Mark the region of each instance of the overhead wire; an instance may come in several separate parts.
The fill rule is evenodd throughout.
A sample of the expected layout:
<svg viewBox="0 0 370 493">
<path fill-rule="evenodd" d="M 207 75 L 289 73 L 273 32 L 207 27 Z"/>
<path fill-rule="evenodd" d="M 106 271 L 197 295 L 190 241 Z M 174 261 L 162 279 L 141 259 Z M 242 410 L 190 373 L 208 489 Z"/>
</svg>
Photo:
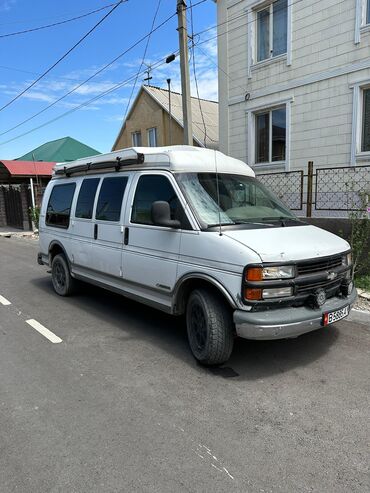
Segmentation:
<svg viewBox="0 0 370 493">
<path fill-rule="evenodd" d="M 147 39 L 143 54 L 139 68 L 135 78 L 128 102 L 127 101 L 126 109 L 124 114 L 124 118 L 126 118 L 127 113 L 130 106 L 134 91 L 135 90 L 139 74 L 144 64 L 145 59 L 149 45 L 150 39 L 153 32 L 155 22 L 160 8 L 161 2 L 161 0 L 158 0 L 157 6 L 154 15 L 151 26 L 149 35 Z"/>
<path fill-rule="evenodd" d="M 198 103 L 201 116 L 204 129 L 204 145 L 206 148 L 207 144 L 207 130 L 203 112 L 201 103 L 200 99 L 198 83 L 196 69 L 195 53 L 194 42 L 194 24 L 193 19 L 192 0 L 190 0 L 190 11 L 191 33 L 191 38 L 192 58 L 193 74 L 196 88 Z"/>
<path fill-rule="evenodd" d="M 83 108 L 128 84 L 132 82 L 135 79 L 136 75 L 134 75 L 116 84 L 110 88 L 94 97 L 84 102 L 48 121 L 8 140 L 0 143 L 0 145 L 4 145 L 27 135 L 61 119 L 62 118 L 71 114 L 78 110 Z M 166 64 L 166 58 L 162 58 L 151 66 L 155 69 L 165 64 Z M 179 50 L 174 52 L 177 57 Z M 141 74 L 145 73 L 144 69 Z"/>
<path fill-rule="evenodd" d="M 87 106 L 93 102 L 116 90 L 130 82 L 137 77 L 135 76 L 131 77 L 126 81 L 117 84 L 108 90 L 103 92 L 87 101 L 76 106 L 70 110 L 30 130 L 1 143 L 0 144 L 1 145 L 11 142 L 54 122 L 82 108 Z M 199 32 L 194 35 L 198 36 L 203 33 L 214 29 L 219 26 L 227 24 L 243 17 L 247 14 L 245 13 L 234 17 L 226 21 Z M 205 40 L 199 41 L 196 45 L 197 49 L 199 44 L 204 44 L 214 39 L 240 28 L 237 27 L 232 29 L 228 29 L 221 33 L 218 33 L 214 36 Z M 192 5 L 192 8 L 207 1 L 208 0 L 200 0 L 200 1 Z M 300 2 L 304 0 L 296 0 L 295 4 Z M 157 68 L 157 65 L 152 65 L 153 69 Z M 158 66 L 162 65 L 166 62 L 162 62 Z M 314 3 L 321 3 L 321 0 Z M 171 16 L 172 18 L 176 13 Z M 178 54 L 179 50 L 175 53 Z M 346 0 L 342 0 L 342 3 Z M 160 27 L 158 25 L 156 29 Z M 251 22 L 246 23 L 250 24 Z"/>
<path fill-rule="evenodd" d="M 75 92 L 84 85 L 100 74 L 116 62 L 146 39 L 172 19 L 176 14 L 176 12 L 168 17 L 154 28 L 150 32 L 143 36 L 129 47 L 122 52 L 112 60 L 98 70 L 93 74 L 83 81 L 74 87 L 66 93 L 39 111 L 10 128 L 2 132 L 0 132 L 0 136 L 4 135 L 19 127 L 35 118 L 49 109 L 70 95 Z"/>
<path fill-rule="evenodd" d="M 4 105 L 0 108 L 0 112 L 8 107 L 33 87 L 54 68 L 63 60 L 75 49 L 101 24 L 123 3 L 129 0 L 119 0 L 96 24 L 81 38 L 65 53 L 51 66 L 29 85 Z"/>
<path fill-rule="evenodd" d="M 12 32 L 10 33 L 0 34 L 0 39 L 29 33 L 42 30 L 61 25 L 87 17 L 111 7 L 116 4 L 112 3 L 102 7 L 74 17 L 57 22 L 20 31 Z"/>
<path fill-rule="evenodd" d="M 2 132 L 0 132 L 0 136 L 4 135 L 16 129 L 35 118 L 49 109 L 76 91 L 81 87 L 87 83 L 100 74 L 133 49 L 137 46 L 143 41 L 148 38 L 178 14 L 175 12 L 172 14 L 154 28 L 150 30 L 150 32 L 143 36 L 128 48 L 122 52 L 112 60 L 97 71 L 89 77 L 60 97 L 55 100 L 45 107 L 39 111 L 27 118 L 10 128 Z M 193 8 L 205 2 L 207 0 L 201 0 L 192 5 Z"/>
</svg>

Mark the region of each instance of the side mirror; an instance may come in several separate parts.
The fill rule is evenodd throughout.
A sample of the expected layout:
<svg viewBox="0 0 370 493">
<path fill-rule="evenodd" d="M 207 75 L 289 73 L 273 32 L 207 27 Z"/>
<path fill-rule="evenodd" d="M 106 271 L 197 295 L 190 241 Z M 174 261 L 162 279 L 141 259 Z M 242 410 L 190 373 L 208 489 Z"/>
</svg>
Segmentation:
<svg viewBox="0 0 370 493">
<path fill-rule="evenodd" d="M 176 229 L 180 229 L 181 225 L 180 221 L 176 220 L 172 220 L 171 217 L 170 206 L 168 202 L 164 201 L 156 201 L 152 203 L 151 210 L 151 215 L 152 221 L 154 225 L 168 227 Z"/>
</svg>

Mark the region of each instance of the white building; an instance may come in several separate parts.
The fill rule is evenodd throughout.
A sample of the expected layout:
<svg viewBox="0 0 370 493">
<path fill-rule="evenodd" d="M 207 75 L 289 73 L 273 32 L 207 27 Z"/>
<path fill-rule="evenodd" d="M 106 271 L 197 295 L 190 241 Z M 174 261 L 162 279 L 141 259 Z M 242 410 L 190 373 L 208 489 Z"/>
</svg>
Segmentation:
<svg viewBox="0 0 370 493">
<path fill-rule="evenodd" d="M 217 0 L 218 14 L 220 150 L 248 162 L 257 171 L 265 172 L 303 169 L 311 159 L 316 166 L 345 166 L 370 163 L 370 0 Z"/>
</svg>

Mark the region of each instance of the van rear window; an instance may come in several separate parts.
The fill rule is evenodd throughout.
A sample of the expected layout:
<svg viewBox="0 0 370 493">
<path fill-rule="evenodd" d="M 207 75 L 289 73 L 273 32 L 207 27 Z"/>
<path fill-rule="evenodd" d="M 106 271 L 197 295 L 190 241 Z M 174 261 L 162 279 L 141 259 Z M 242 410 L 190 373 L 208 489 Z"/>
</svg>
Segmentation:
<svg viewBox="0 0 370 493">
<path fill-rule="evenodd" d="M 97 188 L 100 180 L 99 178 L 94 178 L 92 179 L 84 179 L 81 186 L 76 207 L 76 211 L 75 216 L 78 218 L 90 219 L 92 218 L 94 202 Z"/>
<path fill-rule="evenodd" d="M 71 206 L 76 186 L 76 183 L 67 183 L 69 184 L 55 185 L 53 188 L 50 196 L 46 214 L 46 225 L 67 229 L 69 226 Z"/>
</svg>

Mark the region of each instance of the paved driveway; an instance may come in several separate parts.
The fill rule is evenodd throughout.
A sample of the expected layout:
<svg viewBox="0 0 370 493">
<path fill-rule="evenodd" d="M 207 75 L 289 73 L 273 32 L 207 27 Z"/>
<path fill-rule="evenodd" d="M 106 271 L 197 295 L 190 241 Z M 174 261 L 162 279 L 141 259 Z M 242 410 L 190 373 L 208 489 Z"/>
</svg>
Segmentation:
<svg viewBox="0 0 370 493">
<path fill-rule="evenodd" d="M 54 294 L 47 269 L 36 265 L 37 244 L 32 239 L 0 238 L 0 398 L 0 492 L 192 492 L 369 492 L 369 428 L 370 322 L 364 318 L 362 323 L 343 321 L 334 326 L 288 341 L 256 342 L 239 340 L 227 368 L 210 371 L 197 365 L 189 353 L 183 322 L 113 294 L 85 285 L 77 296 L 63 299 Z M 63 341 L 55 344 L 36 330 L 39 323 Z"/>
</svg>

